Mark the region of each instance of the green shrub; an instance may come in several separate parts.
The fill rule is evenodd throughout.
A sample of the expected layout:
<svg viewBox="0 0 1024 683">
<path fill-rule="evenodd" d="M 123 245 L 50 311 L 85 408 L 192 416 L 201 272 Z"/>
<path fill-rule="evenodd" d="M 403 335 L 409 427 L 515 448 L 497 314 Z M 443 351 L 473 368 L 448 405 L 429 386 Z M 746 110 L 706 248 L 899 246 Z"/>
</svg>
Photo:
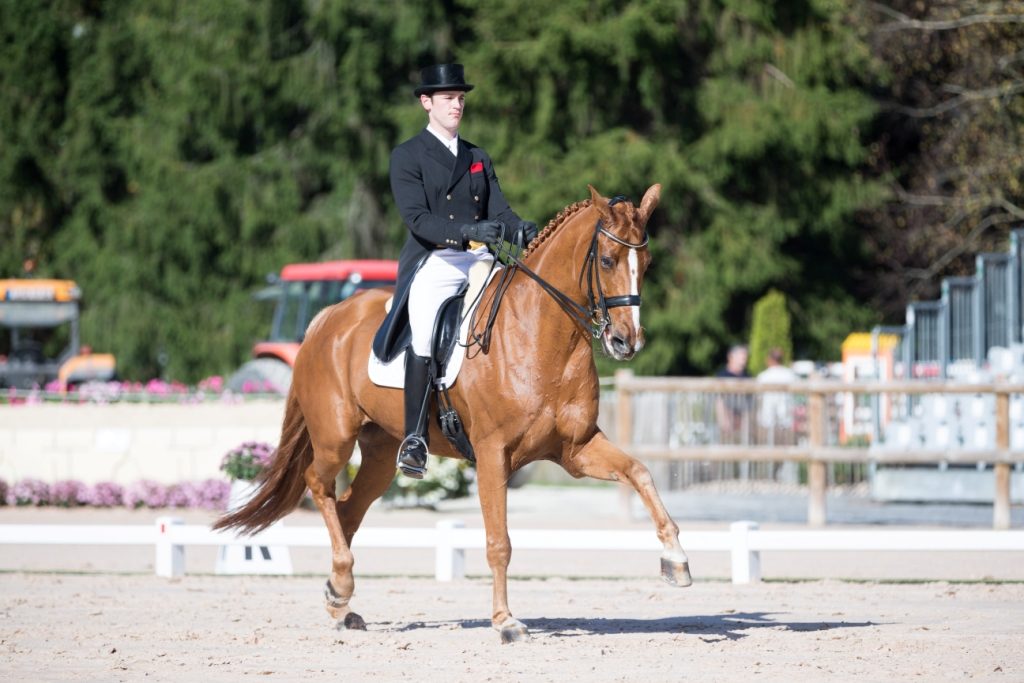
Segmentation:
<svg viewBox="0 0 1024 683">
<path fill-rule="evenodd" d="M 792 359 L 791 323 L 785 295 L 777 290 L 772 289 L 754 304 L 750 346 L 749 370 L 753 376 L 765 369 L 767 354 L 774 348 L 782 349 L 784 356 L 784 364 L 789 365 Z"/>
</svg>

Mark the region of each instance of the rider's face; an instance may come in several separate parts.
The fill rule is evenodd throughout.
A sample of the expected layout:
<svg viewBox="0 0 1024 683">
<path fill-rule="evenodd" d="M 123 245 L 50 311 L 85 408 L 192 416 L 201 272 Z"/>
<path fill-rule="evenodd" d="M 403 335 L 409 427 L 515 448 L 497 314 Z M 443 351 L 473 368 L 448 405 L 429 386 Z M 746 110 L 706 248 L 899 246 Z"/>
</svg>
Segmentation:
<svg viewBox="0 0 1024 683">
<path fill-rule="evenodd" d="M 421 104 L 428 113 L 429 120 L 435 127 L 445 131 L 454 136 L 457 132 L 464 111 L 465 101 L 465 93 L 460 91 L 438 91 L 429 96 L 421 95 Z"/>
</svg>

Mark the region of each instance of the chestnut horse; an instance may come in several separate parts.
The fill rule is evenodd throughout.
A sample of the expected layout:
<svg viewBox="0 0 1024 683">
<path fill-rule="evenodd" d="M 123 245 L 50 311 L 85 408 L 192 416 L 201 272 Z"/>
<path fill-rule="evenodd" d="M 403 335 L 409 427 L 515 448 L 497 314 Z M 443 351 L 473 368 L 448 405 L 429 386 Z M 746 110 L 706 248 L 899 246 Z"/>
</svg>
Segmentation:
<svg viewBox="0 0 1024 683">
<path fill-rule="evenodd" d="M 637 491 L 653 519 L 662 545 L 661 574 L 673 586 L 691 584 L 686 554 L 678 541 L 678 528 L 665 509 L 646 467 L 610 442 L 598 427 L 599 386 L 590 337 L 599 337 L 604 352 L 619 360 L 629 359 L 645 345 L 639 311 L 642 280 L 650 260 L 645 226 L 660 197 L 660 184 L 648 188 L 639 207 L 620 198 L 610 201 L 591 187 L 591 199 L 575 203 L 558 214 L 526 250 L 496 312 L 486 352 L 469 353 L 449 393 L 477 453 L 478 493 L 485 525 L 487 560 L 493 575 L 493 625 L 505 643 L 528 638 L 527 628 L 510 613 L 507 596 L 507 568 L 512 554 L 507 527 L 507 483 L 512 472 L 530 462 L 544 458 L 558 463 L 573 476 L 627 482 Z M 387 489 L 396 472 L 396 453 L 404 432 L 402 391 L 374 385 L 367 374 L 372 339 L 385 314 L 386 291 L 373 288 L 329 308 L 313 319 L 295 362 L 277 457 L 247 504 L 216 521 L 214 528 L 236 528 L 248 533 L 260 531 L 294 509 L 308 487 L 328 529 L 332 547 L 332 569 L 325 594 L 329 614 L 346 628 L 365 628 L 365 621 L 348 606 L 354 590 L 352 541 L 369 506 Z M 336 496 L 335 479 L 359 442 L 363 462 L 349 489 Z M 432 452 L 442 456 L 459 457 L 432 418 L 430 429 Z M 479 309 L 487 310 L 497 291 L 496 277 L 486 288 Z"/>
</svg>

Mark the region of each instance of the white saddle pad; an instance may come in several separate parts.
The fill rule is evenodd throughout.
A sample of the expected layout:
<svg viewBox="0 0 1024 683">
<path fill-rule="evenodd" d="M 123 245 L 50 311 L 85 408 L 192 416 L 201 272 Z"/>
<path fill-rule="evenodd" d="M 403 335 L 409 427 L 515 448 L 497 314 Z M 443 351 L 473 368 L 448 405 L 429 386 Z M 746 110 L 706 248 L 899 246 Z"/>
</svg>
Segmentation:
<svg viewBox="0 0 1024 683">
<path fill-rule="evenodd" d="M 469 283 L 463 303 L 462 320 L 459 331 L 458 342 L 453 350 L 447 365 L 443 384 L 447 387 L 452 386 L 456 380 L 465 356 L 465 345 L 473 309 L 477 303 L 477 294 L 489 280 L 488 271 L 492 278 L 501 268 L 500 264 L 491 271 L 489 262 L 478 262 L 469 271 Z M 372 382 L 379 386 L 403 389 L 405 373 L 405 351 L 396 356 L 390 363 L 384 363 L 371 351 L 368 364 L 368 375 Z M 390 308 L 391 300 L 385 305 Z"/>
</svg>

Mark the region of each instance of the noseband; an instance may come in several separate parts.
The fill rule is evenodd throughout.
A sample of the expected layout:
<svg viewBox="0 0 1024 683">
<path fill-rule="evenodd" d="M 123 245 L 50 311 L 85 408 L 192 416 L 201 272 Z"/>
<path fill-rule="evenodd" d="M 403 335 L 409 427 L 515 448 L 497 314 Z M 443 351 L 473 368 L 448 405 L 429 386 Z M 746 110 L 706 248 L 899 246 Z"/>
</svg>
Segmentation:
<svg viewBox="0 0 1024 683">
<path fill-rule="evenodd" d="M 641 306 L 641 298 L 639 294 L 622 295 L 605 298 L 600 278 L 600 269 L 596 267 L 597 257 L 597 240 L 601 234 L 615 242 L 631 249 L 639 249 L 647 246 L 649 239 L 646 229 L 641 243 L 632 243 L 618 237 L 605 228 L 599 218 L 596 224 L 590 248 L 581 271 L 581 279 L 586 276 L 588 284 L 588 300 L 590 307 L 591 318 L 590 322 L 592 335 L 595 339 L 600 337 L 610 322 L 609 309 L 624 306 Z M 627 200 L 623 195 L 617 195 L 609 200 L 609 207 Z"/>
<path fill-rule="evenodd" d="M 597 252 L 598 238 L 601 234 L 617 243 L 632 249 L 639 249 L 647 246 L 649 239 L 646 230 L 641 242 L 633 243 L 612 234 L 598 218 L 587 255 L 580 273 L 580 281 L 587 278 L 587 306 L 581 305 L 549 283 L 522 262 L 518 255 L 523 249 L 523 237 L 521 232 L 514 236 L 516 250 L 501 250 L 498 256 L 503 257 L 509 264 L 501 276 L 484 331 L 481 336 L 473 335 L 475 340 L 485 352 L 489 345 L 490 334 L 500 301 L 512 280 L 515 270 L 520 270 L 538 283 L 585 333 L 596 339 L 601 337 L 610 323 L 609 309 L 624 306 L 641 306 L 640 294 L 633 294 L 605 297 L 601 283 Z M 627 200 L 624 196 L 618 195 L 609 200 L 609 207 Z"/>
</svg>

